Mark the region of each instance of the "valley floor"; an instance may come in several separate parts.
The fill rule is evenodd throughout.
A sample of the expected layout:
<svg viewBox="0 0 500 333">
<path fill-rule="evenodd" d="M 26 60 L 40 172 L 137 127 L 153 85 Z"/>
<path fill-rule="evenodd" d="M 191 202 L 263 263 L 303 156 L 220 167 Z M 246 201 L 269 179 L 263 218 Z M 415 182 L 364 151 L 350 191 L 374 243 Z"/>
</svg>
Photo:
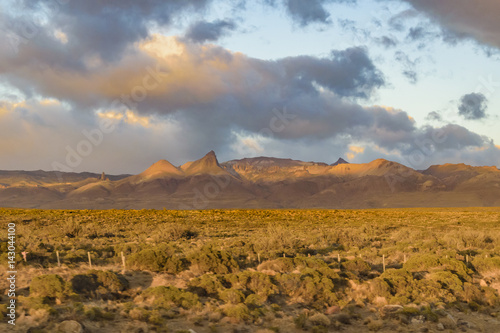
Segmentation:
<svg viewBox="0 0 500 333">
<path fill-rule="evenodd" d="M 15 224 L 17 312 L 15 331 L 22 332 L 280 332 L 475 332 L 500 332 L 500 208 L 430 208 L 424 209 L 351 210 L 213 210 L 201 211 L 135 210 L 42 210 L 0 209 L 1 225 Z M 0 278 L 2 320 L 0 331 L 12 331 L 6 320 L 8 296 L 8 239 L 6 226 L 0 236 Z M 25 261 L 20 252 L 26 252 Z"/>
</svg>

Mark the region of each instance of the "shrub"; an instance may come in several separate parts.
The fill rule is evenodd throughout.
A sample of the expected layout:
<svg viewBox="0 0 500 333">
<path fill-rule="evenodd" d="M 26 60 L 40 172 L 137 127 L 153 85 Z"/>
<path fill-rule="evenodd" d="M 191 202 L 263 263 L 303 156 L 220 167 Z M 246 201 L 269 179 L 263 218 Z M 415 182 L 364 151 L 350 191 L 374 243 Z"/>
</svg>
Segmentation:
<svg viewBox="0 0 500 333">
<path fill-rule="evenodd" d="M 57 298 L 63 298 L 66 294 L 66 287 L 65 282 L 59 275 L 51 274 L 46 275 L 41 275 L 36 277 L 31 281 L 30 288 L 30 295 L 33 296 Z"/>
<path fill-rule="evenodd" d="M 429 274 L 428 279 L 439 282 L 441 285 L 441 289 L 445 290 L 449 290 L 453 295 L 463 297 L 463 283 L 458 276 L 448 271 L 437 271 Z"/>
<path fill-rule="evenodd" d="M 266 261 L 259 265 L 258 268 L 260 270 L 271 270 L 277 272 L 283 273 L 287 272 L 291 272 L 295 269 L 295 265 L 293 259 L 294 258 L 278 258 L 278 259 Z"/>
<path fill-rule="evenodd" d="M 345 271 L 352 272 L 353 272 L 358 275 L 367 275 L 371 270 L 371 266 L 365 261 L 360 258 L 355 258 L 355 259 L 347 261 L 341 264 Z"/>
<path fill-rule="evenodd" d="M 192 279 L 189 283 L 189 287 L 191 291 L 195 291 L 202 296 L 216 296 L 221 291 L 225 289 L 223 285 L 219 276 L 212 274 L 205 274 L 200 277 Z"/>
<path fill-rule="evenodd" d="M 85 274 L 74 275 L 70 282 L 74 291 L 81 294 L 88 294 L 98 290 L 102 293 L 117 293 L 128 288 L 128 281 L 123 276 L 111 271 L 90 270 Z"/>
<path fill-rule="evenodd" d="M 266 274 L 258 272 L 245 271 L 237 274 L 232 274 L 226 277 L 226 280 L 230 283 L 233 288 L 236 288 L 249 291 L 256 294 L 260 295 L 264 301 L 267 301 L 268 296 L 272 295 L 278 292 L 278 288 L 273 284 L 270 277 Z"/>
<path fill-rule="evenodd" d="M 482 257 L 474 257 L 472 261 L 472 264 L 475 270 L 482 275 L 486 275 L 489 273 L 496 273 L 500 275 L 500 257 L 490 257 L 486 258 Z"/>
<path fill-rule="evenodd" d="M 321 313 L 317 313 L 309 317 L 309 321 L 314 325 L 324 326 L 325 327 L 330 325 L 330 319 L 325 315 Z"/>
<path fill-rule="evenodd" d="M 231 317 L 237 319 L 241 321 L 247 321 L 251 319 L 250 311 L 246 305 L 241 303 L 239 304 L 233 305 L 229 305 L 224 308 L 224 314 L 229 317 Z"/>
<path fill-rule="evenodd" d="M 408 270 L 410 272 L 416 272 L 429 271 L 429 272 L 437 270 L 451 271 L 465 281 L 471 280 L 470 276 L 472 273 L 463 262 L 452 258 L 443 258 L 436 255 L 430 254 L 425 255 L 420 255 L 411 257 L 404 265 L 404 269 Z"/>
<path fill-rule="evenodd" d="M 251 294 L 247 296 L 245 300 L 245 304 L 250 307 L 258 307 L 263 306 L 267 299 L 267 297 L 263 297 L 256 294 Z"/>
<path fill-rule="evenodd" d="M 108 290 L 112 292 L 116 292 L 123 291 L 128 288 L 128 282 L 122 275 L 115 273 L 111 271 L 91 270 L 86 274 L 95 275 L 97 278 L 97 282 L 101 285 Z"/>
<path fill-rule="evenodd" d="M 89 307 L 84 311 L 84 315 L 89 319 L 94 321 L 98 321 L 103 319 L 106 320 L 113 320 L 115 315 L 111 312 L 106 311 L 100 308 L 101 307 L 97 307 L 93 306 L 95 307 Z"/>
<path fill-rule="evenodd" d="M 193 268 L 198 271 L 202 273 L 212 272 L 216 274 L 227 274 L 233 272 L 239 271 L 239 266 L 235 259 L 226 251 L 222 251 L 216 250 L 210 246 L 206 246 L 196 253 L 191 256 L 190 259 Z"/>
<path fill-rule="evenodd" d="M 132 269 L 145 270 L 156 272 L 164 271 L 173 274 L 177 274 L 186 269 L 188 264 L 188 262 L 183 258 L 179 258 L 174 254 L 168 256 L 166 252 L 161 250 L 146 249 L 139 252 L 133 254 L 129 256 L 127 261 Z"/>
<path fill-rule="evenodd" d="M 307 314 L 305 313 L 301 313 L 295 318 L 294 319 L 294 323 L 296 328 L 299 329 L 304 329 L 306 328 L 307 320 Z"/>
<path fill-rule="evenodd" d="M 237 304 L 242 302 L 245 297 L 245 296 L 241 290 L 239 290 L 231 288 L 232 289 L 227 289 L 220 292 L 219 294 L 219 298 L 225 302 L 228 303 L 233 304 Z"/>
<path fill-rule="evenodd" d="M 200 304 L 199 301 L 198 296 L 190 292 L 184 291 L 172 286 L 161 286 L 157 287 L 149 288 L 143 292 L 144 298 L 149 300 L 154 306 L 160 307 L 168 309 L 173 305 L 182 307 L 186 309 L 190 309 Z"/>
<path fill-rule="evenodd" d="M 319 309 L 323 308 L 326 306 L 335 304 L 338 299 L 334 291 L 334 284 L 331 278 L 318 271 L 307 269 L 302 273 L 280 274 L 276 276 L 279 286 L 281 292 L 291 297 L 294 301 L 303 303 L 307 306 Z"/>
<path fill-rule="evenodd" d="M 413 298 L 412 292 L 414 291 L 414 282 L 413 277 L 407 270 L 403 269 L 389 269 L 381 275 L 374 280 L 380 279 L 387 283 L 389 293 L 394 297 L 390 298 L 392 303 L 402 304 L 406 304 L 410 302 Z M 384 289 L 384 284 L 379 281 L 377 286 Z"/>
<path fill-rule="evenodd" d="M 55 314 L 58 312 L 53 308 L 51 307 L 47 298 L 45 297 L 35 297 L 31 296 L 29 297 L 19 296 L 18 302 L 23 306 L 21 307 L 31 310 L 45 310 L 49 312 L 51 314 Z"/>
<path fill-rule="evenodd" d="M 328 268 L 328 265 L 322 260 L 317 258 L 301 257 L 295 258 L 279 258 L 274 260 L 270 260 L 263 263 L 257 268 L 260 270 L 272 270 L 276 272 L 285 273 L 289 273 L 295 270 L 301 271 L 306 268 L 317 269 L 324 268 Z"/>
</svg>

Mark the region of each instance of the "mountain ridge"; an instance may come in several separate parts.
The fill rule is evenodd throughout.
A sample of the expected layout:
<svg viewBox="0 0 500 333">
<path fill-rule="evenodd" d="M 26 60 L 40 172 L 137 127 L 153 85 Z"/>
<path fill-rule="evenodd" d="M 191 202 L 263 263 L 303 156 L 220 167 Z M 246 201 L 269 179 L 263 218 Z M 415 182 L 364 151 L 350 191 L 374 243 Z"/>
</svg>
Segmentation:
<svg viewBox="0 0 500 333">
<path fill-rule="evenodd" d="M 331 165 L 321 162 L 307 162 L 285 158 L 261 157 L 246 158 L 219 163 L 214 150 L 199 159 L 176 166 L 166 160 L 159 160 L 137 175 L 114 175 L 87 173 L 63 173 L 39 171 L 0 171 L 0 207 L 83 209 L 104 209 L 113 208 L 130 209 L 153 208 L 183 209 L 238 208 L 359 208 L 462 206 L 500 206 L 500 170 L 496 167 L 479 167 L 457 164 L 433 165 L 425 170 L 419 171 L 389 160 L 381 159 L 361 164 L 351 163 L 341 158 Z"/>
</svg>

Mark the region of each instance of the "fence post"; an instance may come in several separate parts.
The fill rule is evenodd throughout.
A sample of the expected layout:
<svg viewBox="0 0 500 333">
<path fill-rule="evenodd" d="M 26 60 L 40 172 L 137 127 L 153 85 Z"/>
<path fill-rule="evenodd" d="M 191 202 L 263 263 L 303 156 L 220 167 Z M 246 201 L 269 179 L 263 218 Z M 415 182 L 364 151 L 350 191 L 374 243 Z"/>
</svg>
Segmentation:
<svg viewBox="0 0 500 333">
<path fill-rule="evenodd" d="M 61 266 L 60 262 L 60 258 L 59 251 L 56 251 L 56 254 L 58 266 L 59 268 Z"/>
<path fill-rule="evenodd" d="M 89 266 L 91 270 L 92 268 L 91 255 L 89 251 L 88 254 Z"/>
<path fill-rule="evenodd" d="M 122 250 L 121 254 L 123 269 L 124 272 L 126 269 L 126 264 L 125 257 L 123 252 Z"/>
<path fill-rule="evenodd" d="M 258 257 L 258 261 L 260 265 L 261 262 L 260 253 L 258 253 L 257 255 Z"/>
<path fill-rule="evenodd" d="M 387 271 L 386 270 L 385 259 L 385 255 L 383 255 L 383 272 Z"/>
</svg>

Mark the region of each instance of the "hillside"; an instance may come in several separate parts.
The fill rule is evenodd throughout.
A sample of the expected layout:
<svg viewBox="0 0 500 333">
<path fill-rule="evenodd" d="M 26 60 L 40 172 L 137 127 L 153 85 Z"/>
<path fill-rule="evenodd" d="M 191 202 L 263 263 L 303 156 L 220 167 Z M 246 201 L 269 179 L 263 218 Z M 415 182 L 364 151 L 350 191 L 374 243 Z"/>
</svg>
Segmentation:
<svg viewBox="0 0 500 333">
<path fill-rule="evenodd" d="M 475 167 L 462 164 L 436 165 L 420 172 L 398 163 L 381 159 L 363 164 L 350 163 L 341 158 L 333 164 L 268 157 L 247 158 L 220 163 L 212 150 L 200 159 L 176 166 L 165 160 L 158 161 L 137 175 L 127 176 L 100 175 L 91 173 L 65 173 L 38 171 L 0 171 L 0 207 L 87 209 L 137 209 L 150 208 L 163 209 L 254 208 L 355 208 L 486 206 L 500 206 L 500 170 L 495 167 Z"/>
</svg>

